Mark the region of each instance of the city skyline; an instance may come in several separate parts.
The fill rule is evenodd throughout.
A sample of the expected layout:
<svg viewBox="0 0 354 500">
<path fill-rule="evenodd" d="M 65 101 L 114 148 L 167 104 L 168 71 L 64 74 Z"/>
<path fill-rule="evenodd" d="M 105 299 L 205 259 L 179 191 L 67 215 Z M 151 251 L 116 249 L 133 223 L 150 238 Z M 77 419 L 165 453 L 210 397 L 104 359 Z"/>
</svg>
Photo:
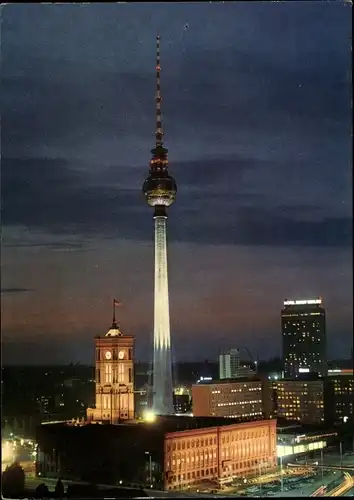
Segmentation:
<svg viewBox="0 0 354 500">
<path fill-rule="evenodd" d="M 179 184 L 179 200 L 169 226 L 169 275 L 173 352 L 177 359 L 217 358 L 218 349 L 246 346 L 256 357 L 281 354 L 280 310 L 285 297 L 297 299 L 322 296 L 327 315 L 328 350 L 335 357 L 349 356 L 352 340 L 352 315 L 351 60 L 351 7 L 347 3 L 301 3 L 186 5 L 5 5 L 2 10 L 3 102 L 2 153 L 2 336 L 5 362 L 93 361 L 93 337 L 105 333 L 110 323 L 111 297 L 118 296 L 123 303 L 119 316 L 123 331 L 136 337 L 137 360 L 152 354 L 153 286 L 151 231 L 141 188 L 147 168 L 153 128 L 155 75 L 151 68 L 156 33 L 160 30 L 164 44 L 164 114 L 168 116 L 167 127 L 170 167 Z"/>
</svg>

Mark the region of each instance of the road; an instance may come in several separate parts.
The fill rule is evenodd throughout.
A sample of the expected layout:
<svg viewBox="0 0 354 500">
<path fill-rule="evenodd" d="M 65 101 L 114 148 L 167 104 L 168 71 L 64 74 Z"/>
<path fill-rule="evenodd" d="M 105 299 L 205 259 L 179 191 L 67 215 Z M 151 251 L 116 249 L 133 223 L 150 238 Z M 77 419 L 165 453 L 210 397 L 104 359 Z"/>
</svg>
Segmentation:
<svg viewBox="0 0 354 500">
<path fill-rule="evenodd" d="M 265 487 L 253 495 L 284 497 L 312 496 L 314 492 L 323 484 L 328 485 L 337 477 L 341 476 L 339 470 L 331 471 L 324 471 L 323 483 L 320 471 L 318 470 L 314 482 L 304 482 L 304 484 L 289 491 L 285 491 L 276 490 L 269 494 Z M 56 479 L 51 479 L 31 476 L 31 474 L 26 473 L 26 487 L 30 489 L 34 489 L 41 483 L 45 483 L 51 491 L 55 488 Z M 288 468 L 284 467 L 284 486 L 286 487 L 286 478 L 290 476 L 297 475 L 301 476 L 311 468 L 300 464 L 295 464 L 301 466 Z M 339 469 L 340 461 L 340 455 L 337 453 L 326 453 L 323 457 L 324 468 L 331 466 Z M 342 496 L 353 496 L 354 485 L 340 483 L 342 484 L 337 486 L 338 490 L 334 489 L 333 493 L 340 491 Z M 231 487 L 221 491 L 216 495 L 207 495 L 211 497 L 217 497 L 230 495 L 235 496 L 240 492 L 240 488 Z M 344 468 L 350 467 L 354 469 L 354 456 L 342 456 L 342 464 Z M 261 479 L 263 484 L 280 478 L 279 470 L 278 472 L 264 475 Z M 247 486 L 256 486 L 259 481 L 259 476 L 248 480 Z M 178 496 L 187 496 L 192 493 L 185 491 L 183 492 L 178 492 Z M 65 488 L 73 481 L 63 480 Z M 315 458 L 308 462 L 312 463 L 316 461 L 320 462 L 320 459 Z M 201 495 L 205 496 L 206 492 L 199 491 Z M 326 496 L 340 496 L 335 494 Z M 102 485 L 104 487 L 113 487 Z M 339 486 L 344 488 L 340 489 Z"/>
<path fill-rule="evenodd" d="M 38 477 L 27 477 L 26 475 L 25 488 L 32 490 L 34 490 L 39 484 L 44 483 L 48 487 L 49 491 L 54 491 L 57 479 L 44 478 Z M 185 498 L 195 496 L 194 494 L 182 492 L 171 492 L 149 489 L 144 489 L 145 493 L 149 496 L 154 497 L 172 497 Z M 71 481 L 69 480 L 62 480 L 65 489 L 71 484 L 87 484 L 89 483 Z M 97 485 L 100 489 L 104 489 L 119 488 L 119 486 L 105 485 Z M 220 495 L 203 494 L 203 497 L 210 498 L 219 498 Z M 124 488 L 124 484 L 120 487 Z"/>
<path fill-rule="evenodd" d="M 343 482 L 339 485 L 326 493 L 325 494 L 324 496 L 343 496 L 344 494 L 352 489 L 354 485 L 354 481 L 352 476 L 347 472 L 344 472 L 344 475 Z"/>
<path fill-rule="evenodd" d="M 333 493 L 340 491 L 342 495 L 352 496 L 348 492 L 353 489 L 349 484 L 341 482 L 339 485 L 341 475 L 346 471 L 354 475 L 354 455 L 342 455 L 342 462 L 343 470 L 340 470 L 341 458 L 339 453 L 332 453 L 328 452 L 323 454 L 323 460 L 324 468 L 323 479 L 320 469 L 320 465 L 316 466 L 312 466 L 316 461 L 320 464 L 321 459 L 320 456 L 316 458 L 308 459 L 308 466 L 298 462 L 294 463 L 294 467 L 284 467 L 284 489 L 282 493 L 280 487 L 276 488 L 271 491 L 266 489 L 266 483 L 276 480 L 279 480 L 280 476 L 279 471 L 275 473 L 265 475 L 260 479 L 264 487 L 257 490 L 245 492 L 250 496 L 269 496 L 282 497 L 315 496 L 312 494 L 323 485 L 329 485 L 338 478 L 334 484 L 338 490 L 332 485 Z M 316 476 L 314 477 L 315 481 L 305 481 L 300 485 L 293 484 L 293 489 L 286 490 L 288 486 L 287 479 L 290 475 L 305 476 L 311 468 L 317 472 Z M 251 479 L 247 481 L 247 486 L 256 487 L 260 481 L 259 476 Z M 227 494 L 240 492 L 240 488 L 227 488 Z M 323 496 L 323 491 L 319 491 L 319 496 Z"/>
<path fill-rule="evenodd" d="M 315 482 L 309 483 L 289 491 L 282 491 L 284 492 L 279 491 L 273 496 L 278 497 L 309 497 L 324 484 L 326 486 L 332 482 L 334 478 L 333 474 L 323 477 L 323 483 L 321 477 L 317 475 Z"/>
</svg>

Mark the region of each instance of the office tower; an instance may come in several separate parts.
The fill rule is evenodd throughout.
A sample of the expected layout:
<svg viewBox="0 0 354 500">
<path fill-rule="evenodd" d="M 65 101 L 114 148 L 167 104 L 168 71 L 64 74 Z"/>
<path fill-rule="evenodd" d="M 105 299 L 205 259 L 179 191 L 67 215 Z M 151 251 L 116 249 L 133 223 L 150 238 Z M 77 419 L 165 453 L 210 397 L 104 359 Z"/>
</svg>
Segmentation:
<svg viewBox="0 0 354 500">
<path fill-rule="evenodd" d="M 219 355 L 219 376 L 220 380 L 227 379 L 232 379 L 242 377 L 251 377 L 255 375 L 256 371 L 250 367 L 248 363 L 241 365 L 240 356 L 240 350 L 235 348 L 227 352 L 223 353 Z M 254 364 L 252 361 L 252 365 Z"/>
<path fill-rule="evenodd" d="M 295 378 L 299 376 L 299 373 L 309 373 L 313 372 L 325 377 L 327 373 L 326 345 L 325 310 L 323 307 L 322 300 L 320 298 L 308 300 L 285 300 L 281 314 L 284 374 L 284 378 Z"/>
<path fill-rule="evenodd" d="M 112 423 L 117 423 L 122 420 L 134 420 L 134 337 L 123 335 L 115 319 L 114 304 L 113 306 L 113 319 L 112 326 L 104 337 L 97 336 L 95 340 L 95 371 L 96 403 L 95 408 L 87 408 L 87 420 L 102 421 Z"/>
<path fill-rule="evenodd" d="M 219 376 L 220 380 L 225 379 L 235 378 L 239 376 L 240 364 L 240 353 L 239 349 L 231 349 L 229 352 L 223 353 L 219 355 Z"/>
<path fill-rule="evenodd" d="M 143 185 L 143 192 L 149 205 L 154 207 L 155 245 L 154 307 L 154 356 L 153 361 L 154 365 L 153 388 L 153 410 L 158 414 L 174 414 L 172 386 L 171 348 L 170 331 L 169 302 L 167 260 L 167 209 L 175 200 L 177 189 L 175 181 L 168 173 L 168 160 L 167 155 L 168 151 L 163 144 L 163 133 L 161 116 L 160 61 L 160 38 L 157 36 L 156 79 L 156 129 L 155 133 L 156 141 L 155 147 L 151 150 L 152 154 L 149 174 Z"/>
</svg>

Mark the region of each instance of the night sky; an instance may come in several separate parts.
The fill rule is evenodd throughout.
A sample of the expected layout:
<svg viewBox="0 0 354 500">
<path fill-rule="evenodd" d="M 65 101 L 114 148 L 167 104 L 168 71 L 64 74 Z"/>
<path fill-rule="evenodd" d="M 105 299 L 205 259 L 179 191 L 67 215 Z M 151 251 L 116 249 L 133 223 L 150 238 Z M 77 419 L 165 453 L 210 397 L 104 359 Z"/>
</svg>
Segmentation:
<svg viewBox="0 0 354 500">
<path fill-rule="evenodd" d="M 161 36 L 163 120 L 171 172 L 178 184 L 177 200 L 168 213 L 169 271 L 172 343 L 175 360 L 216 359 L 219 348 L 247 347 L 255 357 L 265 358 L 281 354 L 280 312 L 284 298 L 310 298 L 322 296 L 326 308 L 329 358 L 349 356 L 352 343 L 352 181 L 351 158 L 351 5 L 346 2 L 239 2 L 207 4 L 6 5 L 2 7 L 2 156 L 1 169 L 2 209 L 2 317 L 3 363 L 93 362 L 94 336 L 105 334 L 111 324 L 111 299 L 115 296 L 124 303 L 118 312 L 123 333 L 136 335 L 136 357 L 147 360 L 152 354 L 153 304 L 153 210 L 147 206 L 141 191 L 154 143 L 155 38 L 158 31 Z"/>
</svg>

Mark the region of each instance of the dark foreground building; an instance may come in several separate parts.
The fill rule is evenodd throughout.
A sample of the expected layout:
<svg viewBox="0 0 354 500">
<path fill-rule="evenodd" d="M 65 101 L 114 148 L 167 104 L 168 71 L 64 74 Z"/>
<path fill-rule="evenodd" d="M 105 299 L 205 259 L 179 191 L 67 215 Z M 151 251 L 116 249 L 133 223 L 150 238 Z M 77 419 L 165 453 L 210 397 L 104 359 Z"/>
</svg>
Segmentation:
<svg viewBox="0 0 354 500">
<path fill-rule="evenodd" d="M 98 484 L 153 485 L 154 489 L 167 490 L 185 488 L 207 481 L 221 484 L 230 481 L 234 477 L 256 474 L 260 463 L 266 468 L 271 469 L 276 466 L 276 420 L 263 420 L 244 422 L 228 419 L 212 417 L 207 418 L 165 416 L 157 418 L 154 422 L 134 423 L 118 425 L 89 424 L 78 426 L 63 423 L 42 425 L 38 430 L 37 437 L 38 446 L 37 471 L 43 477 L 60 477 L 73 480 L 94 482 Z"/>
</svg>

